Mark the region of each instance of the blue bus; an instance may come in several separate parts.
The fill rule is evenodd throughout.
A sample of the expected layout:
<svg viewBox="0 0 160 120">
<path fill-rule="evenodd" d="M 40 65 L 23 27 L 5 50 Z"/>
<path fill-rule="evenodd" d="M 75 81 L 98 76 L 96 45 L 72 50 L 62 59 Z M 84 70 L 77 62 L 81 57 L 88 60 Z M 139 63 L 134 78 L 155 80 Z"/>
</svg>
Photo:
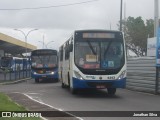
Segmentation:
<svg viewBox="0 0 160 120">
<path fill-rule="evenodd" d="M 43 80 L 49 80 L 47 79 L 54 81 L 58 81 L 58 55 L 57 50 L 47 49 L 38 49 L 31 52 L 31 54 L 30 59 L 31 57 L 31 77 L 34 78 L 36 83 L 37 83 Z"/>
</svg>

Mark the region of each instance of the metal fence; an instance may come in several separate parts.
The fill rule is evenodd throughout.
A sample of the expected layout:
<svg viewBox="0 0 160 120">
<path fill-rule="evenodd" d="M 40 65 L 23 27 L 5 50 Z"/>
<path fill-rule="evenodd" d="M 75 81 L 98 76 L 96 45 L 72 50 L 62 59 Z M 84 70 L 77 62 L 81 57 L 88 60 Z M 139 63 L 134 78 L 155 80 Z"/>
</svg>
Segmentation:
<svg viewBox="0 0 160 120">
<path fill-rule="evenodd" d="M 0 70 L 0 82 L 9 81 L 17 80 L 21 79 L 28 78 L 31 76 L 31 72 L 29 71 L 31 71 L 29 63 L 25 64 L 23 64 L 15 63 L 15 67 L 16 68 L 12 69 L 8 67 L 1 67 Z"/>
<path fill-rule="evenodd" d="M 127 63 L 127 86 L 126 84 L 127 89 L 130 89 L 140 91 L 152 93 L 156 93 L 154 94 L 160 93 L 160 88 L 159 81 L 160 83 L 159 76 L 156 83 L 156 62 L 154 57 L 144 57 L 142 58 L 128 58 Z M 157 89 L 156 87 L 157 85 Z"/>
</svg>

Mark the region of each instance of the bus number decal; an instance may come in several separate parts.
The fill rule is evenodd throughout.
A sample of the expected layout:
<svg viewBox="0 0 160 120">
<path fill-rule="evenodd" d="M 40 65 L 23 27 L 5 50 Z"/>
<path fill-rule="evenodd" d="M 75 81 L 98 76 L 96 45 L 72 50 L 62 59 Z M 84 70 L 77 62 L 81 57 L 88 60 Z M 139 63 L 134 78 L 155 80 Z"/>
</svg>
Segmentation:
<svg viewBox="0 0 160 120">
<path fill-rule="evenodd" d="M 115 76 L 107 76 L 109 77 L 107 78 L 111 80 L 112 78 L 112 80 L 115 79 Z"/>
</svg>

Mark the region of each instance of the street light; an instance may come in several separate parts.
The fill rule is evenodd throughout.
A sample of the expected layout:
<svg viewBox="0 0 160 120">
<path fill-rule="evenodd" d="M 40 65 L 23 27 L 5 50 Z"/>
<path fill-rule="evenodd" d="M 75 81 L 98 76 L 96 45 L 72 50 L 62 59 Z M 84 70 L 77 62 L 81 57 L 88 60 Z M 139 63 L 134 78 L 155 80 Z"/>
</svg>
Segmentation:
<svg viewBox="0 0 160 120">
<path fill-rule="evenodd" d="M 157 30 L 159 26 L 159 3 L 158 5 L 159 1 L 160 0 L 154 0 L 154 37 L 157 37 Z"/>
<path fill-rule="evenodd" d="M 26 33 L 19 29 L 15 29 L 13 30 L 19 31 L 23 34 L 25 38 L 25 42 L 26 52 L 26 58 L 27 56 L 27 38 L 30 32 L 31 33 L 33 31 L 39 30 L 37 29 L 33 29 L 27 32 L 29 33 L 25 34 Z"/>
<path fill-rule="evenodd" d="M 43 42 L 45 41 L 37 41 L 40 42 L 43 44 L 43 49 L 45 45 L 45 49 L 46 48 L 49 48 L 46 46 L 50 45 L 48 44 L 55 41 L 50 41 L 46 44 Z"/>
<path fill-rule="evenodd" d="M 44 41 L 37 41 L 43 44 L 43 47 L 42 47 L 44 50 Z"/>
</svg>

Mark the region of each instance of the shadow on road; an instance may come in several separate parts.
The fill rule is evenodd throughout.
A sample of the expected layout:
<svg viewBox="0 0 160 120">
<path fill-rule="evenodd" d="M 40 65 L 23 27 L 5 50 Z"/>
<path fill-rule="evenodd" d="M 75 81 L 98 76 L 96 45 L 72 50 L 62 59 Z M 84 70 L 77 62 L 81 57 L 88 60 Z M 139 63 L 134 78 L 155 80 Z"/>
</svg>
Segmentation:
<svg viewBox="0 0 160 120">
<path fill-rule="evenodd" d="M 42 80 L 37 83 L 34 84 L 45 84 L 54 83 L 58 83 L 59 81 L 60 80 L 56 80 L 46 79 L 47 80 Z"/>
<path fill-rule="evenodd" d="M 107 90 L 103 90 L 91 89 L 82 89 L 84 90 L 79 90 L 77 94 L 74 94 L 75 97 L 79 97 L 90 98 L 112 98 L 116 99 L 117 98 L 122 98 L 120 96 L 116 95 L 112 95 L 112 96 L 107 93 Z"/>
</svg>

